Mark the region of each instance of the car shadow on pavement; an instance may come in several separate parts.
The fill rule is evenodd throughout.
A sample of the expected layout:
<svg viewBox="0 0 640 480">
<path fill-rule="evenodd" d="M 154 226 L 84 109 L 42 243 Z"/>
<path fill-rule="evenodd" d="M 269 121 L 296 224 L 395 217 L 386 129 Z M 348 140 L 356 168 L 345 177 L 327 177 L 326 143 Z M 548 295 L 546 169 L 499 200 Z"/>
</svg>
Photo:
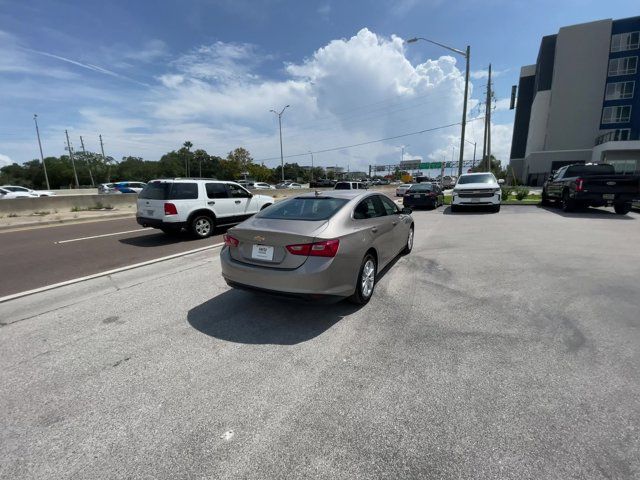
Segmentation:
<svg viewBox="0 0 640 480">
<path fill-rule="evenodd" d="M 177 243 L 192 242 L 196 242 L 203 239 L 197 238 L 185 231 L 172 234 L 167 234 L 157 231 L 159 233 L 151 233 L 148 235 L 119 239 L 119 242 L 125 244 L 140 247 L 156 247 L 169 245 Z M 221 227 L 215 229 L 212 236 L 220 235 L 226 233 L 227 229 Z"/>
<path fill-rule="evenodd" d="M 445 215 L 478 215 L 495 214 L 491 206 L 487 207 L 483 206 L 477 207 L 460 207 L 454 212 L 451 211 L 451 206 L 446 206 L 442 213 Z"/>
<path fill-rule="evenodd" d="M 359 307 L 345 302 L 330 304 L 303 303 L 235 289 L 225 291 L 188 312 L 187 321 L 195 329 L 209 336 L 231 342 L 247 344 L 264 344 L 293 345 L 310 340 L 322 334 L 343 318 L 357 311 Z"/>
<path fill-rule="evenodd" d="M 635 220 L 634 216 L 626 215 L 618 215 L 612 210 L 607 210 L 600 208 L 592 208 L 592 207 L 576 210 L 572 212 L 564 212 L 559 207 L 551 206 L 544 206 L 538 203 L 538 208 L 545 210 L 563 217 L 572 218 L 593 218 L 617 220 Z"/>
</svg>

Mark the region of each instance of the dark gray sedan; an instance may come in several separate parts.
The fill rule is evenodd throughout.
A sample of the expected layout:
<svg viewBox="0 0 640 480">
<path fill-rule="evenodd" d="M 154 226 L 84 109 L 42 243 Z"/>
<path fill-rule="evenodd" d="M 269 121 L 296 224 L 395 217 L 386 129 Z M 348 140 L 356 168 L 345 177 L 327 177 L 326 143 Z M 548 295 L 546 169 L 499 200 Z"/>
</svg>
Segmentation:
<svg viewBox="0 0 640 480">
<path fill-rule="evenodd" d="M 227 283 L 233 287 L 265 292 L 290 297 L 300 297 L 313 300 L 339 300 L 347 298 L 359 304 L 367 304 L 373 293 L 378 273 L 401 252 L 409 253 L 413 247 L 414 225 L 410 209 L 401 209 L 389 198 L 379 193 L 358 191 L 333 191 L 301 195 L 285 200 L 265 209 L 239 225 L 228 230 L 221 253 L 222 273 Z"/>
</svg>

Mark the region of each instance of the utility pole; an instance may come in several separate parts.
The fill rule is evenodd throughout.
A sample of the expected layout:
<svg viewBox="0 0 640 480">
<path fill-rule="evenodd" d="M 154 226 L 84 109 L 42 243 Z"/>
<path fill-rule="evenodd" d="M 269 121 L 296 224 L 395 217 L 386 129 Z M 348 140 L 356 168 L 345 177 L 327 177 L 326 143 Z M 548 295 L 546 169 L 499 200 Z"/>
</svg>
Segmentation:
<svg viewBox="0 0 640 480">
<path fill-rule="evenodd" d="M 465 87 L 464 91 L 463 110 L 461 130 L 461 141 L 459 161 L 458 168 L 458 177 L 462 174 L 464 152 L 464 148 L 466 125 L 467 108 L 468 96 L 469 85 L 470 67 L 470 46 L 467 44 L 465 57 L 466 61 Z"/>
<path fill-rule="evenodd" d="M 72 148 L 71 148 L 69 139 L 68 132 L 66 129 L 65 132 L 67 143 L 67 147 L 72 164 L 76 184 L 76 188 L 79 188 L 79 182 L 74 160 Z"/>
<path fill-rule="evenodd" d="M 310 177 L 310 181 L 313 181 L 313 177 L 314 163 L 314 159 L 313 154 L 310 150 L 309 153 L 311 157 L 311 166 Z"/>
<path fill-rule="evenodd" d="M 277 112 L 273 109 L 269 110 L 278 116 L 279 128 L 280 147 L 281 157 L 281 179 L 283 183 L 285 179 L 284 176 L 283 148 L 282 137 L 282 123 L 281 121 L 283 112 L 291 105 L 287 105 L 279 112 Z"/>
<path fill-rule="evenodd" d="M 491 80 L 492 73 L 491 64 L 489 64 L 488 75 L 488 86 L 487 107 L 487 111 L 486 115 L 487 119 L 487 171 L 491 173 L 491 127 L 492 93 L 492 78 Z"/>
<path fill-rule="evenodd" d="M 48 176 L 44 159 L 42 147 L 40 138 L 38 125 L 37 120 L 37 114 L 34 114 L 34 119 L 39 147 L 40 153 L 46 184 L 47 191 L 48 190 L 50 190 L 50 186 Z"/>
<path fill-rule="evenodd" d="M 92 175 L 91 168 L 88 158 L 86 154 L 85 146 L 84 145 L 82 136 L 80 136 L 81 148 L 82 148 L 84 160 L 87 162 L 87 165 L 90 177 L 92 187 L 93 186 L 95 186 L 94 180 Z"/>
<path fill-rule="evenodd" d="M 101 134 L 99 135 L 99 139 L 101 150 L 102 155 L 103 163 L 107 163 L 106 157 L 104 152 L 102 136 L 101 137 Z M 110 170 L 111 166 L 109 164 L 108 166 L 108 170 L 107 174 L 108 176 L 107 181 L 110 181 Z"/>
<path fill-rule="evenodd" d="M 489 71 L 487 87 L 486 91 L 485 114 L 485 125 L 483 139 L 483 154 L 482 158 L 483 162 L 489 162 L 490 149 L 489 144 L 490 127 L 491 87 L 491 63 L 488 70 Z"/>
</svg>

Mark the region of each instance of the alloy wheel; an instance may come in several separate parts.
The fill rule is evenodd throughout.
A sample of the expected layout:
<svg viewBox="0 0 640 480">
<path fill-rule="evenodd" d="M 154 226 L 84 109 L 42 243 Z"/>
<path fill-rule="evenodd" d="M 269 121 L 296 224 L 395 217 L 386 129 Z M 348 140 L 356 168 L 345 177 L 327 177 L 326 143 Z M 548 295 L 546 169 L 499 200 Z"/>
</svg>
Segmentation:
<svg viewBox="0 0 640 480">
<path fill-rule="evenodd" d="M 365 264 L 363 269 L 361 281 L 361 288 L 363 297 L 367 298 L 370 297 L 373 291 L 375 280 L 375 264 L 372 259 L 368 259 Z"/>
</svg>

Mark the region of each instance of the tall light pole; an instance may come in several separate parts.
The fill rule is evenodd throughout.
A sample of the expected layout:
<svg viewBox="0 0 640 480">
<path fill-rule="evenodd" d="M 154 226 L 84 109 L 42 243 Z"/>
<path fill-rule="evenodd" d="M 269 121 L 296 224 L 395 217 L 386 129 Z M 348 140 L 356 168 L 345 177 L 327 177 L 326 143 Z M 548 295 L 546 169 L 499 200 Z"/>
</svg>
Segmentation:
<svg viewBox="0 0 640 480">
<path fill-rule="evenodd" d="M 75 164 L 72 147 L 71 147 L 67 130 L 65 130 L 65 132 L 67 143 L 67 148 L 72 165 L 77 189 L 79 188 L 79 182 Z"/>
<path fill-rule="evenodd" d="M 472 168 L 475 167 L 476 156 L 476 152 L 477 142 L 472 142 L 468 140 L 464 140 L 468 143 L 473 145 L 474 147 L 473 161 Z"/>
<path fill-rule="evenodd" d="M 276 112 L 273 108 L 269 111 L 271 112 L 278 116 L 279 126 L 280 147 L 281 157 L 281 171 L 282 183 L 285 180 L 284 175 L 283 149 L 282 138 L 282 124 L 281 120 L 283 112 L 291 105 L 286 105 L 280 112 Z"/>
<path fill-rule="evenodd" d="M 47 172 L 45 162 L 44 160 L 42 147 L 40 138 L 38 125 L 37 120 L 37 114 L 34 114 L 34 119 L 36 130 L 39 147 L 44 174 L 45 178 L 47 191 L 48 190 L 50 190 L 50 186 Z"/>
<path fill-rule="evenodd" d="M 313 181 L 314 160 L 313 153 L 313 152 L 309 150 L 308 154 L 309 153 L 311 157 L 311 166 L 310 177 L 310 181 Z"/>
<path fill-rule="evenodd" d="M 460 153 L 458 167 L 458 174 L 461 175 L 462 171 L 466 125 L 467 107 L 469 86 L 470 64 L 470 60 L 471 48 L 468 44 L 465 51 L 461 50 L 421 37 L 416 37 L 406 40 L 406 43 L 414 43 L 420 40 L 428 42 L 436 45 L 465 57 L 466 61 L 465 84 L 462 116 L 461 131 Z"/>
</svg>

